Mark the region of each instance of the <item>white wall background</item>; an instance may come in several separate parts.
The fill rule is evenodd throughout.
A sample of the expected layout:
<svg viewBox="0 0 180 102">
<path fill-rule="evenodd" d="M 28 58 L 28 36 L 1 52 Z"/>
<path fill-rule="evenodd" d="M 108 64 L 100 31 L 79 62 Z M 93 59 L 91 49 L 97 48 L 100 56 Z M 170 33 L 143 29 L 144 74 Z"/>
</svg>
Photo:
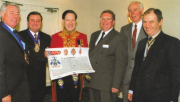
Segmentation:
<svg viewBox="0 0 180 102">
<path fill-rule="evenodd" d="M 95 31 L 100 29 L 99 20 L 100 14 L 103 10 L 108 9 L 112 10 L 116 15 L 116 18 L 115 29 L 120 32 L 120 28 L 128 23 L 127 16 L 127 8 L 131 0 L 5 0 L 15 2 L 22 4 L 31 4 L 31 5 L 47 7 L 59 8 L 59 20 L 57 20 L 55 28 L 52 33 L 52 34 L 58 31 L 62 30 L 61 16 L 64 11 L 68 9 L 71 9 L 75 11 L 78 15 L 77 23 L 77 27 L 76 30 L 77 30 L 88 35 L 88 42 L 90 39 L 90 35 Z M 178 20 L 180 17 L 180 0 L 137 0 L 144 4 L 144 10 L 146 10 L 151 7 L 156 8 L 158 8 L 162 11 L 164 20 L 162 27 L 162 30 L 166 33 L 179 39 L 180 39 L 180 24 Z M 27 15 L 23 15 L 24 18 L 20 18 L 22 19 L 26 19 Z M 0 5 L 2 5 L 3 1 L 0 1 Z M 24 25 L 26 26 L 26 22 Z M 28 14 L 29 12 L 26 13 Z M 19 29 L 22 30 L 24 29 Z"/>
<path fill-rule="evenodd" d="M 101 12 L 106 9 L 111 9 L 116 14 L 116 18 L 115 29 L 120 32 L 120 28 L 124 25 L 128 23 L 127 16 L 127 8 L 131 0 L 7 0 L 9 1 L 21 3 L 26 3 L 42 6 L 59 8 L 59 21 L 57 22 L 59 25 L 56 31 L 62 30 L 61 19 L 62 12 L 68 9 L 72 9 L 73 10 L 78 14 L 77 25 L 77 30 L 88 35 L 88 42 L 91 34 L 95 31 L 100 29 L 99 22 L 99 17 Z M 163 25 L 162 26 L 162 30 L 166 33 L 180 39 L 180 33 L 179 35 L 180 29 L 180 22 L 179 24 L 178 20 L 180 17 L 180 12 L 179 14 L 180 8 L 180 0 L 137 0 L 143 3 L 144 5 L 145 10 L 146 10 L 151 7 L 158 8 L 162 11 L 164 19 Z"/>
</svg>

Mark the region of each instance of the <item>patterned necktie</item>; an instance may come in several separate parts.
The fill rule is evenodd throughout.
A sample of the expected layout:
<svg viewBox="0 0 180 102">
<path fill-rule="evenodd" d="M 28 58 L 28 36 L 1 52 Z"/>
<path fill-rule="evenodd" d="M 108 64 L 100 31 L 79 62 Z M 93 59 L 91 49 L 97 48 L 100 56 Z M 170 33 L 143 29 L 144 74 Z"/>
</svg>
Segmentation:
<svg viewBox="0 0 180 102">
<path fill-rule="evenodd" d="M 36 33 L 34 34 L 36 41 L 37 39 L 37 34 Z"/>
<path fill-rule="evenodd" d="M 103 32 L 101 37 L 98 43 L 103 39 L 105 32 Z"/>
<path fill-rule="evenodd" d="M 137 26 L 136 24 L 133 32 L 132 43 L 132 49 L 134 50 L 136 42 L 136 36 L 137 30 Z"/>
<path fill-rule="evenodd" d="M 151 37 L 148 39 L 148 43 L 146 44 L 148 44 L 147 48 L 147 52 L 148 52 L 152 44 L 153 44 L 155 40 L 156 39 Z"/>
<path fill-rule="evenodd" d="M 155 39 L 155 38 L 150 37 L 148 40 L 147 45 L 146 54 L 144 58 L 145 59 L 147 55 L 152 44 L 154 43 Z"/>
</svg>

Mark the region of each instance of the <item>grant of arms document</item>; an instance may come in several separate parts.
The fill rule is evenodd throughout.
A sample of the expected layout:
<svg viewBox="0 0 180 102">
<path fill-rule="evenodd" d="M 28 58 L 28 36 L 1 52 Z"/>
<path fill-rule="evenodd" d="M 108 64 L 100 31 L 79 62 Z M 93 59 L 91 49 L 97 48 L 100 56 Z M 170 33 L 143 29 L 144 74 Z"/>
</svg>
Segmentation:
<svg viewBox="0 0 180 102">
<path fill-rule="evenodd" d="M 89 48 L 85 47 L 70 47 L 66 48 L 49 48 L 45 50 L 48 51 L 48 61 L 49 69 L 51 80 L 52 80 L 60 78 L 71 75 L 71 74 L 80 73 L 93 73 L 95 72 L 92 67 L 89 60 L 88 52 Z"/>
</svg>

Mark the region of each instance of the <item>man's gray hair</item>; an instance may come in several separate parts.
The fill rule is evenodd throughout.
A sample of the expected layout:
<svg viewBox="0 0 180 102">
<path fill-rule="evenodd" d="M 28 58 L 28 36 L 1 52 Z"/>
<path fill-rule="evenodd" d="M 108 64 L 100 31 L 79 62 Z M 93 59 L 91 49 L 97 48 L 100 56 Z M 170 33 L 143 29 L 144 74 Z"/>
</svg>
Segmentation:
<svg viewBox="0 0 180 102">
<path fill-rule="evenodd" d="M 20 8 L 19 7 L 16 3 L 10 2 L 6 2 L 5 4 L 4 2 L 0 9 L 0 12 L 6 13 L 6 6 L 16 6 L 18 9 L 20 13 Z M 0 14 L 0 18 L 1 20 L 1 16 Z"/>
<path fill-rule="evenodd" d="M 131 1 L 129 5 L 131 5 L 133 3 L 139 3 L 139 5 L 141 9 L 141 11 L 144 7 L 142 3 L 137 1 Z M 129 6 L 128 5 L 128 7 L 129 7 Z"/>
</svg>

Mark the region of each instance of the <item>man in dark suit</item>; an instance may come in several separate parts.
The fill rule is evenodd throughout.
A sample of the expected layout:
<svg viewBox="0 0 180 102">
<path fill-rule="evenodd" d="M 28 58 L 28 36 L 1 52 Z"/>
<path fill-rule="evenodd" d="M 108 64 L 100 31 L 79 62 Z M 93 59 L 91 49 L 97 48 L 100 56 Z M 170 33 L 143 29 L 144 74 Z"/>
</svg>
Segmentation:
<svg viewBox="0 0 180 102">
<path fill-rule="evenodd" d="M 179 89 L 180 69 L 180 42 L 178 39 L 165 34 L 160 30 L 163 20 L 161 11 L 158 9 L 151 8 L 146 11 L 145 12 L 143 16 L 143 25 L 144 29 L 148 36 L 149 37 L 144 39 L 139 42 L 135 60 L 135 66 L 133 71 L 132 78 L 130 86 L 130 90 L 132 90 L 134 94 L 128 94 L 128 99 L 133 102 L 178 102 Z"/>
<path fill-rule="evenodd" d="M 121 28 L 120 33 L 125 35 L 127 37 L 128 49 L 128 63 L 126 71 L 123 82 L 123 102 L 129 102 L 128 99 L 128 95 L 129 87 L 134 66 L 135 56 L 137 50 L 137 46 L 140 40 L 141 40 L 147 36 L 144 31 L 143 27 L 142 26 L 142 16 L 144 9 L 143 4 L 141 2 L 133 1 L 135 2 L 131 2 L 128 7 L 128 14 L 130 18 L 132 21 L 133 22 L 126 25 Z M 136 25 L 136 29 L 135 27 Z"/>
<path fill-rule="evenodd" d="M 29 62 L 28 63 L 27 50 L 26 45 L 21 39 L 17 33 L 17 31 L 15 32 L 12 31 L 15 30 L 16 25 L 19 23 L 19 8 L 16 4 L 12 3 L 5 3 L 1 6 L 0 15 L 1 13 L 0 32 L 0 102 L 29 102 L 30 100 L 29 90 L 27 74 L 26 72 L 27 66 Z"/>
<path fill-rule="evenodd" d="M 30 12 L 27 17 L 27 21 L 28 29 L 21 31 L 20 34 L 24 39 L 26 44 L 27 44 L 30 51 L 30 55 L 29 60 L 30 62 L 28 70 L 27 69 L 28 74 L 30 91 L 31 91 L 31 102 L 43 102 L 45 96 L 49 89 L 49 94 L 51 91 L 50 92 L 51 87 L 46 87 L 46 65 L 47 59 L 44 55 L 45 48 L 49 47 L 51 38 L 50 36 L 40 31 L 39 31 L 41 27 L 42 21 L 42 17 L 40 13 L 35 11 L 32 12 Z"/>
<path fill-rule="evenodd" d="M 97 31 L 92 34 L 91 37 L 89 49 L 89 55 L 90 61 L 92 66 L 95 71 L 95 73 L 90 74 L 91 79 L 89 83 L 85 81 L 85 86 L 89 87 L 90 98 L 90 102 L 116 102 L 117 94 L 122 84 L 126 67 L 127 65 L 127 39 L 125 35 L 121 34 L 114 29 L 113 27 L 115 23 L 115 14 L 110 10 L 106 10 L 101 13 L 100 19 L 100 23 L 102 30 Z"/>
</svg>

